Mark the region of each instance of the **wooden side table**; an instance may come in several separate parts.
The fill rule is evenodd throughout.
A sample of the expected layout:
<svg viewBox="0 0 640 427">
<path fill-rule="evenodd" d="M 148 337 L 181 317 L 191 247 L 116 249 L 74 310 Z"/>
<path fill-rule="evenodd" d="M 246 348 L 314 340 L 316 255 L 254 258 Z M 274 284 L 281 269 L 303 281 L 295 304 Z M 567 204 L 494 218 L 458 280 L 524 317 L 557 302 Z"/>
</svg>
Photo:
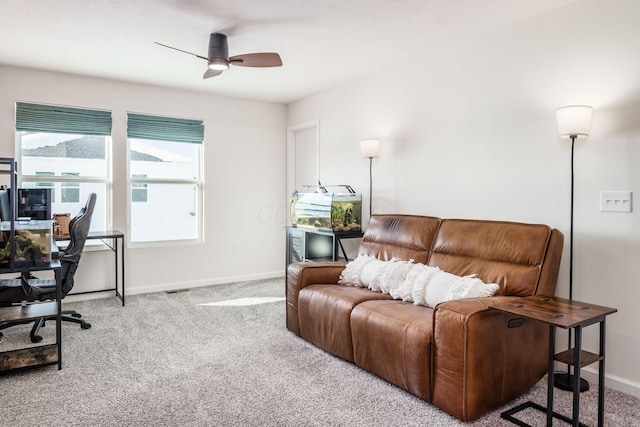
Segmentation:
<svg viewBox="0 0 640 427">
<path fill-rule="evenodd" d="M 526 423 L 513 417 L 513 415 L 529 407 L 545 412 L 547 416 L 547 426 L 552 426 L 552 421 L 554 417 L 569 423 L 574 427 L 585 426 L 579 420 L 579 403 L 580 396 L 579 385 L 581 368 L 599 361 L 598 408 L 598 426 L 602 427 L 604 423 L 604 388 L 605 336 L 606 316 L 615 313 L 617 309 L 571 300 L 556 297 L 538 296 L 530 296 L 508 303 L 491 306 L 491 308 L 521 317 L 543 322 L 549 325 L 549 347 L 547 404 L 546 408 L 531 401 L 522 404 L 502 413 L 502 417 L 520 426 L 531 427 Z M 571 418 L 553 411 L 554 362 L 556 360 L 574 367 L 573 383 L 573 413 Z M 600 328 L 599 355 L 582 350 L 582 328 L 599 322 Z M 555 335 L 557 326 L 566 329 L 572 328 L 575 333 L 575 339 L 574 348 L 555 354 Z"/>
</svg>

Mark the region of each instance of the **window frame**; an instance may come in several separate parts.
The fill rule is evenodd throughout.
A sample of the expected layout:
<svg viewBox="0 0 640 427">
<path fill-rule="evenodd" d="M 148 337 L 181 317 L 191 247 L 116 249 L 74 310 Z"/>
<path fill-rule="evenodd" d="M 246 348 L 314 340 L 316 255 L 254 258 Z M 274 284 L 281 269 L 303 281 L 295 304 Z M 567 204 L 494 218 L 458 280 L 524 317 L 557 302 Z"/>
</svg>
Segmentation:
<svg viewBox="0 0 640 427">
<path fill-rule="evenodd" d="M 202 244 L 204 240 L 204 143 L 198 143 L 197 175 L 194 179 L 176 178 L 177 179 L 159 178 L 150 178 L 132 177 L 131 166 L 131 139 L 145 139 L 134 137 L 126 137 L 126 175 L 127 201 L 126 205 L 127 209 L 127 233 L 128 247 L 162 247 L 169 246 Z M 132 207 L 133 203 L 140 203 L 132 201 L 132 192 L 134 184 L 144 184 L 147 188 L 151 185 L 156 184 L 187 184 L 194 185 L 197 190 L 196 205 L 197 225 L 197 234 L 195 238 L 187 239 L 164 239 L 149 241 L 132 241 Z M 183 144 L 189 142 L 169 141 L 178 144 Z"/>
<path fill-rule="evenodd" d="M 14 129 L 15 135 L 15 157 L 17 164 L 17 184 L 19 188 L 25 183 L 53 183 L 54 185 L 58 183 L 65 184 L 71 183 L 81 185 L 84 183 L 105 185 L 105 225 L 107 229 L 113 229 L 113 197 L 112 146 L 112 135 L 104 135 L 105 141 L 105 177 L 76 176 L 70 175 L 55 175 L 51 176 L 37 175 L 25 175 L 22 171 L 22 131 Z M 62 192 L 60 196 L 62 204 Z M 43 173 L 49 171 L 39 171 Z M 47 131 L 41 131 L 43 134 Z M 55 196 L 51 197 L 57 200 Z M 81 199 L 79 202 L 84 203 Z M 72 217 L 75 214 L 71 213 Z"/>
</svg>

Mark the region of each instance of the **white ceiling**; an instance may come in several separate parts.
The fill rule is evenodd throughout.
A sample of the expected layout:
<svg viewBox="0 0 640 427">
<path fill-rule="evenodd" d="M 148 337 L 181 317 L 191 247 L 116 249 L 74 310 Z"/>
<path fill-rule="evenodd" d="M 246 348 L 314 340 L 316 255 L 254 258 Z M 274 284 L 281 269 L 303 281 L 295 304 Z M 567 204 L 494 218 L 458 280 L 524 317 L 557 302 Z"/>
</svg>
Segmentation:
<svg viewBox="0 0 640 427">
<path fill-rule="evenodd" d="M 385 68 L 410 67 L 414 58 L 472 37 L 498 30 L 578 0 L 230 0 L 0 0 L 0 63 L 187 89 L 220 95 L 287 103 Z M 206 56 L 209 36 L 213 31 L 228 34 L 230 55 L 264 51 L 278 51 L 285 65 L 278 68 L 257 68 L 233 67 L 218 77 L 202 80 L 206 65 L 204 60 L 156 45 L 154 41 Z"/>
</svg>

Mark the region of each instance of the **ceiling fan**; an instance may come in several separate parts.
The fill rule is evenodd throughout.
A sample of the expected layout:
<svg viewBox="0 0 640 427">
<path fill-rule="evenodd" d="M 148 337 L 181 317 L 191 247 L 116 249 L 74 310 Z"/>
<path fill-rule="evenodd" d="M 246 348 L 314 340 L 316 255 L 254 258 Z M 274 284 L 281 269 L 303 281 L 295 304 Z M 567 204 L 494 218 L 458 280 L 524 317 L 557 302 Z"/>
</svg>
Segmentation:
<svg viewBox="0 0 640 427">
<path fill-rule="evenodd" d="M 282 66 L 282 62 L 278 53 L 273 52 L 251 53 L 229 57 L 227 38 L 226 34 L 216 33 L 212 33 L 209 40 L 208 57 L 203 56 L 170 46 L 161 43 L 155 42 L 154 43 L 164 47 L 192 55 L 205 60 L 208 62 L 208 68 L 202 77 L 205 79 L 220 75 L 224 71 L 229 69 L 229 65 L 252 67 L 273 67 Z"/>
</svg>

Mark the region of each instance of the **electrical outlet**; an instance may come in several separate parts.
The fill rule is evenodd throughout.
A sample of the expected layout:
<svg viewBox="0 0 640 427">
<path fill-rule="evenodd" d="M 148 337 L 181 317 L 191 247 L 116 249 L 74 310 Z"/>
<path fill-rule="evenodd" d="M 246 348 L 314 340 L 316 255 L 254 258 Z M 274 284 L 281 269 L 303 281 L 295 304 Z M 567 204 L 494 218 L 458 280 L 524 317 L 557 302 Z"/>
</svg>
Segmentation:
<svg viewBox="0 0 640 427">
<path fill-rule="evenodd" d="M 600 212 L 621 212 L 628 213 L 632 212 L 632 192 L 626 191 L 602 191 L 600 194 Z"/>
</svg>

